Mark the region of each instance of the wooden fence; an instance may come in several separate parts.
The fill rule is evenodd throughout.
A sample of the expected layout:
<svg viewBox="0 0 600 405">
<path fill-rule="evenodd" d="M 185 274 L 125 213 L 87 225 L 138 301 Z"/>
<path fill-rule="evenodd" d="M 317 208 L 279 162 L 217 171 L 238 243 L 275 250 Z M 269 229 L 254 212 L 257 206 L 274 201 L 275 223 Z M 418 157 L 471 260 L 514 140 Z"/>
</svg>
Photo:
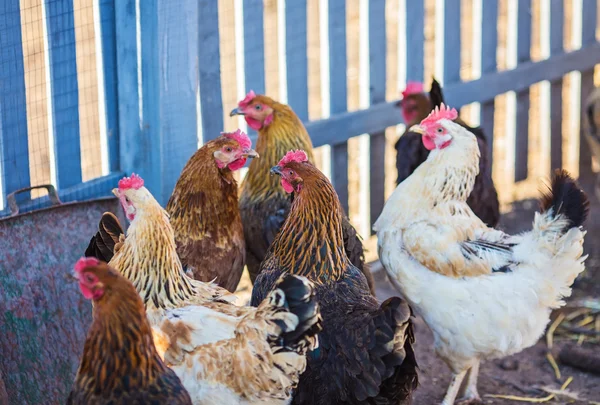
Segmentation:
<svg viewBox="0 0 600 405">
<path fill-rule="evenodd" d="M 504 115 L 514 121 L 514 182 L 526 179 L 530 166 L 530 87 L 538 82 L 549 81 L 549 142 L 551 167 L 563 166 L 563 106 L 563 80 L 572 71 L 582 72 L 577 105 L 594 87 L 594 68 L 600 61 L 600 46 L 596 38 L 597 0 L 319 0 L 183 0 L 175 3 L 169 0 L 96 0 L 101 46 L 101 77 L 104 137 L 107 168 L 101 177 L 82 183 L 82 168 L 78 108 L 77 57 L 72 0 L 38 0 L 43 2 L 46 27 L 52 131 L 51 143 L 54 177 L 63 200 L 84 199 L 107 194 L 121 174 L 135 171 L 145 177 L 147 186 L 165 204 L 185 162 L 203 141 L 214 138 L 227 126 L 223 114 L 234 106 L 223 104 L 223 82 L 233 80 L 225 74 L 233 63 L 238 97 L 251 89 L 260 94 L 267 89 L 269 55 L 277 54 L 279 93 L 271 95 L 290 105 L 306 123 L 315 146 L 331 145 L 328 171 L 345 208 L 349 208 L 350 165 L 348 140 L 369 133 L 366 171 L 368 186 L 365 230 L 381 211 L 386 196 L 386 130 L 402 122 L 389 91 L 389 37 L 386 27 L 391 18 L 389 9 L 397 10 L 398 48 L 398 88 L 407 80 L 428 81 L 426 64 L 431 64 L 426 45 L 428 11 L 435 7 L 435 74 L 442 79 L 448 104 L 458 108 L 473 103 L 480 103 L 479 120 L 490 138 L 498 126 L 497 95 L 514 92 L 513 108 Z M 30 185 L 26 97 L 21 31 L 22 18 L 18 0 L 5 0 L 0 6 L 0 130 L 3 195 Z M 309 121 L 309 68 L 312 62 L 308 41 L 311 7 L 319 8 L 321 90 L 319 100 L 325 112 L 323 119 Z M 481 49 L 475 56 L 480 72 L 474 80 L 461 81 L 461 20 L 465 7 L 475 7 L 479 26 L 474 31 Z M 350 59 L 354 44 L 347 43 L 351 33 L 359 36 L 360 109 L 348 112 Z M 532 8 L 541 9 L 542 41 L 548 53 L 532 61 Z M 222 24 L 226 17 L 235 24 L 235 61 L 223 61 L 224 38 Z M 499 71 L 499 33 L 503 29 L 510 45 L 503 51 L 515 60 Z M 348 9 L 359 7 L 360 33 L 349 32 Z M 575 46 L 564 47 L 565 15 L 569 15 Z M 590 154 L 582 147 L 579 162 L 582 172 L 591 170 Z M 43 205 L 48 198 L 23 203 L 26 210 Z M 501 10 L 507 14 L 503 28 L 498 23 Z M 267 28 L 277 26 L 276 44 Z M 276 6 L 276 23 L 266 9 Z M 223 3 L 233 6 L 224 12 Z"/>
</svg>

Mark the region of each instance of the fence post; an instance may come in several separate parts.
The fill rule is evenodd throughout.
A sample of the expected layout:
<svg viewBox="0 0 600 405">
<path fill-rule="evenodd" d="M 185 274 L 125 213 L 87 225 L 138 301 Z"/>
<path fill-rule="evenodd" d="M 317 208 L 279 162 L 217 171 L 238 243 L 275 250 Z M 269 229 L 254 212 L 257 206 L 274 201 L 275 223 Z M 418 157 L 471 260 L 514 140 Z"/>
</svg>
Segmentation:
<svg viewBox="0 0 600 405">
<path fill-rule="evenodd" d="M 30 185 L 27 115 L 21 28 L 19 1 L 0 1 L 0 67 L 0 127 L 0 159 L 3 190 L 0 190 L 4 196 L 16 190 Z M 19 201 L 29 199 L 29 193 L 24 193 L 18 196 Z"/>
<path fill-rule="evenodd" d="M 287 103 L 304 123 L 308 120 L 308 69 L 307 46 L 307 0 L 286 0 L 285 5 L 285 48 L 286 74 L 287 80 L 285 84 L 287 91 Z"/>
<path fill-rule="evenodd" d="M 497 60 L 496 56 L 498 40 L 497 28 L 498 12 L 498 0 L 488 0 L 482 2 L 481 35 L 481 76 L 497 71 Z M 480 125 L 487 138 L 488 154 L 490 163 L 488 167 L 489 173 L 491 175 L 493 166 L 494 122 L 495 100 L 492 100 L 487 102 L 481 103 L 480 114 Z"/>
<path fill-rule="evenodd" d="M 73 0 L 44 0 L 48 38 L 48 45 L 51 93 L 52 101 L 52 114 L 54 145 L 52 145 L 54 150 L 57 188 L 64 189 L 79 184 L 82 180 L 81 165 L 78 96 L 76 45 L 74 25 Z"/>
<path fill-rule="evenodd" d="M 159 134 L 161 145 L 160 151 L 161 171 L 161 203 L 166 204 L 172 193 L 175 185 L 185 164 L 198 147 L 198 141 L 196 111 L 196 91 L 198 87 L 198 78 L 197 74 L 198 62 L 196 55 L 198 35 L 198 3 L 193 0 L 179 1 L 176 8 L 171 0 L 160 0 L 158 10 L 159 42 L 158 40 L 159 73 L 160 113 Z"/>
<path fill-rule="evenodd" d="M 514 182 L 526 179 L 528 175 L 528 157 L 529 135 L 529 117 L 530 93 L 529 88 L 516 94 L 515 151 L 515 155 Z M 517 64 L 523 63 L 530 60 L 531 38 L 531 0 L 521 0 L 518 2 L 517 15 Z"/>
<path fill-rule="evenodd" d="M 407 81 L 424 81 L 424 43 L 425 39 L 424 28 L 424 18 L 425 14 L 424 5 L 424 1 L 414 1 L 408 0 L 406 3 L 406 11 L 405 15 L 406 27 L 405 33 L 406 37 L 406 75 Z"/>
<path fill-rule="evenodd" d="M 99 10 L 100 14 L 100 26 L 102 49 L 102 58 L 104 90 L 104 109 L 106 116 L 99 119 L 104 119 L 106 123 L 107 144 L 109 167 L 109 172 L 116 172 L 120 170 L 119 142 L 119 134 L 118 97 L 117 64 L 116 21 L 115 0 L 100 0 Z"/>
<path fill-rule="evenodd" d="M 385 0 L 370 0 L 368 7 L 369 63 L 370 105 L 384 103 L 386 98 L 386 43 Z M 386 144 L 385 131 L 371 134 L 370 139 L 370 218 L 371 228 L 381 213 L 385 202 L 385 154 Z"/>
<path fill-rule="evenodd" d="M 328 30 L 329 71 L 323 73 L 329 75 L 329 110 L 331 116 L 347 111 L 347 73 L 346 26 L 346 7 L 345 0 L 328 0 L 326 6 Z M 345 213 L 349 213 L 348 198 L 348 142 L 332 145 L 331 154 L 331 179 Z"/>
<path fill-rule="evenodd" d="M 597 4 L 597 0 L 582 0 L 582 32 L 582 47 L 585 47 L 596 42 L 596 38 L 595 34 L 596 30 Z M 579 168 L 580 176 L 591 173 L 591 153 L 584 133 L 585 127 L 580 124 L 580 145 Z M 580 104 L 581 108 L 581 122 L 583 125 L 583 114 L 586 114 L 585 105 L 587 99 L 594 88 L 594 68 L 581 72 L 581 100 Z"/>
<path fill-rule="evenodd" d="M 551 82 L 550 89 L 551 149 L 550 157 L 551 159 L 551 170 L 562 167 L 562 117 L 563 113 L 562 106 L 562 99 L 563 79 L 561 78 Z M 550 57 L 564 53 L 563 42 L 564 0 L 551 0 L 550 5 Z"/>
<path fill-rule="evenodd" d="M 204 143 L 219 136 L 224 127 L 223 122 L 223 110 L 221 90 L 220 62 L 218 18 L 218 2 L 213 0 L 200 0 L 198 4 L 198 56 L 201 115 L 202 139 Z"/>
</svg>

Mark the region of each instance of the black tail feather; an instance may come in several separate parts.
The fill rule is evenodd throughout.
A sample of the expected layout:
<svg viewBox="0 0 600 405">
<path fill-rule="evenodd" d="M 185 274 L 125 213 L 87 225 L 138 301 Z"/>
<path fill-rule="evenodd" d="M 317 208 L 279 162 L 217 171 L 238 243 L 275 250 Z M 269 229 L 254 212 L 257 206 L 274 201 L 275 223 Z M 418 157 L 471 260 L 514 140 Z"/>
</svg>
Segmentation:
<svg viewBox="0 0 600 405">
<path fill-rule="evenodd" d="M 431 88 L 429 94 L 432 109 L 435 109 L 435 107 L 440 107 L 443 102 L 444 104 L 444 99 L 443 92 L 441 86 L 438 81 L 434 78 L 432 78 Z"/>
<path fill-rule="evenodd" d="M 566 170 L 557 169 L 552 180 L 548 191 L 542 194 L 540 201 L 540 206 L 542 213 L 551 210 L 554 216 L 560 214 L 569 219 L 569 224 L 566 230 L 583 225 L 589 213 L 589 200 L 586 194 Z"/>
<path fill-rule="evenodd" d="M 100 260 L 109 263 L 114 254 L 115 245 L 119 242 L 119 238 L 124 232 L 117 217 L 110 212 L 105 212 L 100 220 L 98 232 L 92 237 L 88 246 L 85 252 L 85 257 L 94 257 Z"/>
</svg>

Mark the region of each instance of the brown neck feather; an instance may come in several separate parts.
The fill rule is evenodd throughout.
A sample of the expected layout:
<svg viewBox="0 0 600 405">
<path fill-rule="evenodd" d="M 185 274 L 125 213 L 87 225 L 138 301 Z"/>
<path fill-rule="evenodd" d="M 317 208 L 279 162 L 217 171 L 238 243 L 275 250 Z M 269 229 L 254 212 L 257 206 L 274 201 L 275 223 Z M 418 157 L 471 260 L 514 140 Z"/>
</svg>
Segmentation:
<svg viewBox="0 0 600 405">
<path fill-rule="evenodd" d="M 208 236 L 218 240 L 228 235 L 232 229 L 231 224 L 241 221 L 238 206 L 238 195 L 237 184 L 230 169 L 226 168 L 220 169 L 216 166 L 213 154 L 215 149 L 214 145 L 215 141 L 211 141 L 198 150 L 190 159 L 184 168 L 167 205 L 171 225 L 179 241 L 180 235 L 187 235 L 198 240 Z"/>
<path fill-rule="evenodd" d="M 318 283 L 324 283 L 337 280 L 342 276 L 350 263 L 344 248 L 342 229 L 342 211 L 338 197 L 332 185 L 322 173 L 312 165 L 310 175 L 305 177 L 302 189 L 295 196 L 289 215 L 273 243 L 271 251 L 278 259 L 278 266 L 293 274 L 305 276 Z"/>
<path fill-rule="evenodd" d="M 124 387 L 124 377 L 128 376 L 128 385 L 133 386 L 142 386 L 150 384 L 162 373 L 166 370 L 166 366 L 162 363 L 154 345 L 150 327 L 146 317 L 142 303 L 137 294 L 136 290 L 130 285 L 125 285 L 119 290 L 110 291 L 110 296 L 102 297 L 95 305 L 93 322 L 89 329 L 82 359 L 75 383 L 81 387 L 86 387 L 90 390 L 111 391 Z M 141 372 L 134 373 L 137 369 Z"/>
<path fill-rule="evenodd" d="M 307 153 L 309 160 L 313 162 L 312 142 L 303 124 L 296 114 L 286 105 L 278 103 L 273 103 L 274 117 L 270 125 L 260 130 L 256 146 L 256 150 L 261 157 L 250 162 L 248 173 L 243 183 L 241 200 L 262 200 L 275 197 L 282 198 L 287 198 L 283 189 L 280 184 L 280 179 L 276 176 L 271 176 L 270 171 L 289 150 L 302 149 Z"/>
</svg>

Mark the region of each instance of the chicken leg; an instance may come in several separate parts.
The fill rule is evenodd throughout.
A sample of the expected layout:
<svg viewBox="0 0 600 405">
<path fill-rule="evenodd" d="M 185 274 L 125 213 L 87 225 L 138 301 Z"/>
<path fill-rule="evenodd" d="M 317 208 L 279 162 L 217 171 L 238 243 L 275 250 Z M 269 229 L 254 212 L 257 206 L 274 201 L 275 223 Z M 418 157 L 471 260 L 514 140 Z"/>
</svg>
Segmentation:
<svg viewBox="0 0 600 405">
<path fill-rule="evenodd" d="M 457 374 L 453 374 L 451 381 L 446 394 L 441 405 L 453 405 L 458 393 L 464 378 L 468 370 L 465 370 Z"/>
<path fill-rule="evenodd" d="M 468 371 L 466 378 L 466 383 L 464 387 L 460 391 L 461 395 L 458 403 L 465 404 L 470 404 L 481 403 L 481 399 L 478 392 L 477 387 L 478 376 L 480 363 L 478 360 Z"/>
</svg>

